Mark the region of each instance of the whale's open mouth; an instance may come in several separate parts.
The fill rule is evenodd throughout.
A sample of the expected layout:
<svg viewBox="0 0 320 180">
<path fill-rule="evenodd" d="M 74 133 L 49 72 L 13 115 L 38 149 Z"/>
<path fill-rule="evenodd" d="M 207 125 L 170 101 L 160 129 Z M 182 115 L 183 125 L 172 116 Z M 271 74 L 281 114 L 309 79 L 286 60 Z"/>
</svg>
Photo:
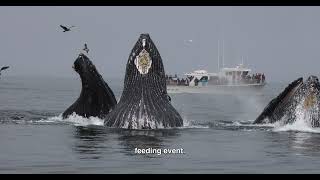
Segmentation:
<svg viewBox="0 0 320 180">
<path fill-rule="evenodd" d="M 87 117 L 91 117 L 91 116 L 100 118 L 105 117 L 116 104 L 117 102 L 112 91 L 108 85 L 104 80 L 97 70 L 95 66 L 91 60 L 84 54 L 80 54 L 74 62 L 72 68 L 80 75 L 82 86 L 81 92 L 79 97 L 63 114 L 63 118 L 67 118 L 71 114 L 75 113 L 80 116 Z"/>
<path fill-rule="evenodd" d="M 183 126 L 183 119 L 177 111 L 172 105 L 166 91 L 165 74 L 162 59 L 159 52 L 154 43 L 148 34 L 141 34 L 139 38 L 132 49 L 127 62 L 123 91 L 120 100 L 113 110 L 106 116 L 104 124 L 109 127 L 114 127 L 132 129 L 152 129 L 178 127 Z"/>
<path fill-rule="evenodd" d="M 309 108 L 315 105 L 316 101 L 316 95 L 313 93 L 312 93 L 308 95 L 307 96 L 304 100 L 303 105 L 305 106 L 302 106 L 306 109 L 310 109 Z"/>
<path fill-rule="evenodd" d="M 312 127 L 320 127 L 320 85 L 319 80 L 317 76 L 309 76 L 307 80 L 304 83 L 302 78 L 297 79 L 290 84 L 276 97 L 270 101 L 270 102 L 254 122 L 254 124 L 270 123 L 274 123 L 283 120 L 284 124 L 288 124 L 293 123 L 300 119 L 303 119 L 303 121 L 308 121 Z"/>
</svg>

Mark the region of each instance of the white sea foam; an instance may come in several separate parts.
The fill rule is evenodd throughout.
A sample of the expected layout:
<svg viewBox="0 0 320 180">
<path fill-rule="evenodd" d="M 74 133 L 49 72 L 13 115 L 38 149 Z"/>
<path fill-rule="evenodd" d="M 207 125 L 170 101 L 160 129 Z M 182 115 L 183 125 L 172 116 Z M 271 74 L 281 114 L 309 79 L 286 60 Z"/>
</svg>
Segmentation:
<svg viewBox="0 0 320 180">
<path fill-rule="evenodd" d="M 76 126 L 85 126 L 92 125 L 103 126 L 104 124 L 104 120 L 96 117 L 93 117 L 85 118 L 74 113 L 67 118 L 65 119 L 62 118 L 62 114 L 58 115 L 60 116 L 49 117 L 49 118 L 38 121 L 38 122 L 43 123 L 70 123 L 75 125 Z"/>
<path fill-rule="evenodd" d="M 311 125 L 311 121 L 312 113 L 317 113 L 318 111 L 318 109 L 311 109 L 314 108 L 318 108 L 317 106 L 310 109 L 305 109 L 302 104 L 299 104 L 295 110 L 295 112 L 296 118 L 294 122 L 290 124 L 283 125 L 280 123 L 276 124 L 274 131 L 296 131 L 303 132 L 320 133 L 320 128 L 313 128 Z"/>
</svg>

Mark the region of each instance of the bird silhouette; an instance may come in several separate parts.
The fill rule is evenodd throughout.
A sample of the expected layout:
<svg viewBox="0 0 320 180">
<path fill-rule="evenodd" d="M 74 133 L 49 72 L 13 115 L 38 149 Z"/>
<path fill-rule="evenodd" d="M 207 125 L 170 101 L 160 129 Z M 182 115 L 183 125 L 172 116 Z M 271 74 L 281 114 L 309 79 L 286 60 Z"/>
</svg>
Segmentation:
<svg viewBox="0 0 320 180">
<path fill-rule="evenodd" d="M 84 45 L 84 49 L 83 50 L 87 52 L 88 54 L 89 50 L 86 43 Z"/>
<path fill-rule="evenodd" d="M 74 26 L 68 27 L 61 25 L 60 26 L 64 31 L 63 32 L 71 31 L 71 28 L 76 27 Z"/>
<path fill-rule="evenodd" d="M 5 66 L 1 68 L 0 71 L 0 77 L 1 75 L 1 71 L 9 68 L 9 66 Z"/>
</svg>

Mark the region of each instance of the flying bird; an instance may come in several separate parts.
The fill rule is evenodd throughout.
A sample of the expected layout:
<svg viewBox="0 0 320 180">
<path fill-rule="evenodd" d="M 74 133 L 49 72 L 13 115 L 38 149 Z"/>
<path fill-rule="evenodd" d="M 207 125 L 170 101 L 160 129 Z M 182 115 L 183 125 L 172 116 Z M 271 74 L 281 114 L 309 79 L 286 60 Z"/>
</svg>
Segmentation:
<svg viewBox="0 0 320 180">
<path fill-rule="evenodd" d="M 72 26 L 68 28 L 68 27 L 61 25 L 60 26 L 64 31 L 62 32 L 66 32 L 72 30 L 70 29 L 76 26 Z"/>
<path fill-rule="evenodd" d="M 5 66 L 1 68 L 0 70 L 0 74 L 1 76 L 1 71 L 9 68 L 9 66 Z"/>
<path fill-rule="evenodd" d="M 1 73 L 1 71 L 9 68 L 9 66 L 5 66 L 1 68 L 0 71 Z"/>
<path fill-rule="evenodd" d="M 82 50 L 86 51 L 87 54 L 89 52 L 89 50 L 86 43 L 84 45 L 84 49 Z"/>
</svg>

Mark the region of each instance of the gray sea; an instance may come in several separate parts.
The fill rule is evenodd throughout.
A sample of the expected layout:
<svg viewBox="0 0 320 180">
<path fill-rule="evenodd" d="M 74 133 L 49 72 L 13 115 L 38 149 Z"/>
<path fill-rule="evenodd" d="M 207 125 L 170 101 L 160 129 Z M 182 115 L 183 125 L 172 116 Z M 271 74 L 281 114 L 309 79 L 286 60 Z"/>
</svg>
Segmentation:
<svg viewBox="0 0 320 180">
<path fill-rule="evenodd" d="M 285 88 L 289 82 L 277 83 L 268 83 L 262 90 L 237 92 L 225 91 L 208 94 L 170 94 L 174 106 L 180 113 L 184 120 L 185 126 L 181 128 L 157 130 L 126 130 L 103 127 L 103 120 L 95 118 L 86 119 L 74 116 L 62 121 L 60 114 L 78 98 L 81 88 L 80 78 L 26 77 L 19 77 L 1 76 L 0 83 L 0 173 L 319 173 L 320 161 L 320 130 L 312 129 L 300 124 L 278 127 L 274 125 L 251 125 L 252 122 L 272 98 Z M 119 100 L 122 91 L 123 83 L 122 77 L 118 79 L 104 77 Z"/>
</svg>

